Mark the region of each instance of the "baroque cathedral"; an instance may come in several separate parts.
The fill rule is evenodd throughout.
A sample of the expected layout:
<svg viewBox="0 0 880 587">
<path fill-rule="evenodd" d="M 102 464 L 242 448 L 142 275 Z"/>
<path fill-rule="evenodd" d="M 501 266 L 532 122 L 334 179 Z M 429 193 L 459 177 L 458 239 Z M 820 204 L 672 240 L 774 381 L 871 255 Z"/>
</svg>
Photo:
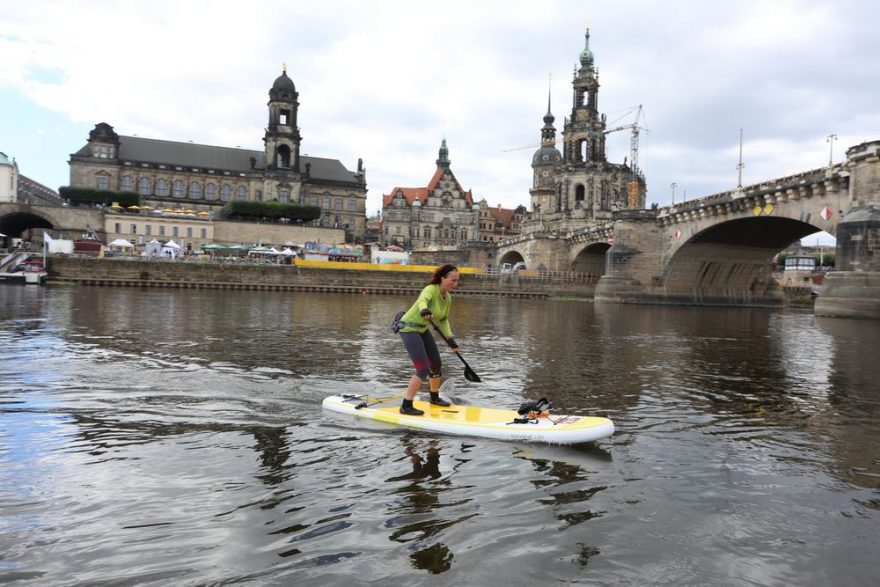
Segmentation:
<svg viewBox="0 0 880 587">
<path fill-rule="evenodd" d="M 300 154 L 302 137 L 297 123 L 299 95 L 285 68 L 269 90 L 268 123 L 263 136 L 264 149 L 260 151 L 118 135 L 110 124 L 100 123 L 90 132 L 88 143 L 70 157 L 70 186 L 135 192 L 141 195 L 142 204 L 157 208 L 192 208 L 215 217 L 223 205 L 232 200 L 280 201 L 321 207 L 321 218 L 314 223 L 322 227 L 344 229 L 347 242 L 362 242 L 365 235 L 367 186 L 362 160 L 358 160 L 356 171 L 348 170 L 338 159 L 304 156 Z"/>
<path fill-rule="evenodd" d="M 592 222 L 610 219 L 612 212 L 627 209 L 643 209 L 646 203 L 646 179 L 632 163 L 617 164 L 608 162 L 605 149 L 606 135 L 616 129 L 607 130 L 606 116 L 598 110 L 599 75 L 594 63 L 594 56 L 589 47 L 590 33 L 587 29 L 585 47 L 579 54 L 580 67 L 575 69 L 572 83 L 573 95 L 571 115 L 565 118 L 561 142 L 556 137 L 555 118 L 552 114 L 548 95 L 548 110 L 543 119 L 540 148 L 534 153 L 532 161 L 533 184 L 530 190 L 532 212 L 522 228 L 524 233 L 542 231 L 565 232 L 580 228 Z M 562 153 L 556 146 L 562 142 Z"/>
</svg>

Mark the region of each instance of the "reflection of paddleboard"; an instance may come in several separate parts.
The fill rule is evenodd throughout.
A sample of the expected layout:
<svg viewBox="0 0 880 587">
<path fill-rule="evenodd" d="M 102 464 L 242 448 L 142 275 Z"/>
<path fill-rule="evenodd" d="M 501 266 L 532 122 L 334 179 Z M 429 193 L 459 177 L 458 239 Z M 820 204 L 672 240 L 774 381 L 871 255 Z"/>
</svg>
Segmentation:
<svg viewBox="0 0 880 587">
<path fill-rule="evenodd" d="M 426 413 L 422 416 L 407 416 L 399 413 L 399 402 L 370 404 L 371 398 L 361 395 L 344 395 L 326 397 L 322 404 L 325 409 L 393 424 L 448 434 L 485 437 L 503 440 L 571 444 L 593 441 L 611 436 L 615 430 L 611 420 L 601 417 L 554 415 L 537 418 L 526 418 L 524 422 L 514 422 L 523 419 L 515 410 L 500 409 L 467 405 L 435 406 L 423 401 L 415 401 L 414 406 Z"/>
<path fill-rule="evenodd" d="M 547 462 L 562 463 L 580 468 L 587 471 L 599 470 L 612 460 L 610 453 L 595 445 L 579 446 L 551 446 L 531 444 L 524 444 L 514 447 L 513 456 L 534 462 Z"/>
</svg>

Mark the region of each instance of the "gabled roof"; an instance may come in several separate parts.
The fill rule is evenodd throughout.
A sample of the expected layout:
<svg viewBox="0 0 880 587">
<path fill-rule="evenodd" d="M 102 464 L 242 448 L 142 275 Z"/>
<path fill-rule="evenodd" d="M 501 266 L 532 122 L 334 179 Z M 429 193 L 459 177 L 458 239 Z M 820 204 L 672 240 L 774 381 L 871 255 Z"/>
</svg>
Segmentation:
<svg viewBox="0 0 880 587">
<path fill-rule="evenodd" d="M 464 195 L 466 203 L 471 207 L 473 204 L 473 199 L 471 190 L 465 191 L 461 186 L 451 169 L 445 168 L 438 166 L 426 189 L 429 193 L 435 190 L 440 180 L 446 171 L 448 171 L 455 185 L 456 189 Z"/>
<path fill-rule="evenodd" d="M 408 188 L 394 187 L 389 194 L 383 195 L 383 207 L 389 206 L 395 197 L 401 192 L 407 203 L 410 208 L 417 199 L 422 205 L 427 203 L 428 190 L 425 188 Z"/>
<path fill-rule="evenodd" d="M 493 208 L 489 206 L 488 210 L 499 224 L 506 227 L 511 227 L 513 216 L 515 211 L 511 209 L 507 209 L 499 207 Z"/>
<path fill-rule="evenodd" d="M 383 207 L 388 207 L 398 193 L 402 192 L 408 206 L 412 206 L 417 199 L 423 205 L 427 203 L 428 195 L 435 190 L 440 180 L 447 170 L 438 166 L 427 187 L 417 188 L 408 188 L 394 187 L 389 194 L 383 194 Z M 472 190 L 464 191 L 454 174 L 449 169 L 449 173 L 453 180 L 458 191 L 462 193 L 468 206 L 473 206 L 473 201 Z"/>
<path fill-rule="evenodd" d="M 139 162 L 240 172 L 252 172 L 251 157 L 255 160 L 254 169 L 266 168 L 265 152 L 252 150 L 127 136 L 119 136 L 119 159 Z M 357 174 L 348 170 L 339 160 L 315 157 L 301 156 L 301 169 L 304 173 L 306 164 L 310 164 L 310 177 L 314 180 L 322 180 L 358 184 L 359 180 Z M 88 158 L 91 154 L 88 144 L 74 154 Z"/>
</svg>

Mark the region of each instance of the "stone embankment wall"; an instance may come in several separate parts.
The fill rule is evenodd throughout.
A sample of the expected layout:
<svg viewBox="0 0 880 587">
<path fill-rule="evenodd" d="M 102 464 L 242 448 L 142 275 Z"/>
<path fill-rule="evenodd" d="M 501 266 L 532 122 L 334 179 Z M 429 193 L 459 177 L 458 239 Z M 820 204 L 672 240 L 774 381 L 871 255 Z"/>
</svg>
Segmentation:
<svg viewBox="0 0 880 587">
<path fill-rule="evenodd" d="M 417 294 L 429 280 L 429 273 L 314 268 L 290 265 L 258 265 L 209 263 L 157 260 L 152 261 L 71 257 L 49 257 L 48 262 L 48 284 L 69 283 L 88 285 L 115 286 L 269 290 L 396 294 Z M 514 275 L 487 276 L 463 275 L 457 295 L 538 298 L 558 297 L 591 298 L 595 285 L 586 283 L 554 282 Z"/>
</svg>

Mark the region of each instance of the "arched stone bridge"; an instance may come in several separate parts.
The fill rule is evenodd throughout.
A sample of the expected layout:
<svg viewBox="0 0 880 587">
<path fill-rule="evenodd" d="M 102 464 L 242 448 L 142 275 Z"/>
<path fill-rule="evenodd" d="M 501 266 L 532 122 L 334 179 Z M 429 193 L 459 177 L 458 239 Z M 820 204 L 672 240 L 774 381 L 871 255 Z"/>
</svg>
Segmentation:
<svg viewBox="0 0 880 587">
<path fill-rule="evenodd" d="M 500 263 L 518 255 L 532 268 L 596 272 L 603 275 L 596 289 L 596 301 L 740 305 L 779 305 L 783 296 L 771 275 L 774 255 L 804 237 L 822 230 L 836 236 L 839 224 L 854 207 L 880 205 L 880 140 L 849 148 L 845 162 L 657 209 L 619 211 L 611 220 L 564 233 L 534 232 L 500 244 L 497 254 Z M 878 260 L 880 264 L 880 243 L 876 243 Z M 853 269 L 870 270 L 867 264 Z M 842 246 L 838 240 L 838 257 Z"/>
<path fill-rule="evenodd" d="M 91 230 L 103 237 L 104 225 L 104 216 L 102 210 L 95 208 L 55 206 L 12 203 L 2 203 L 0 207 L 0 233 L 16 238 L 21 237 L 30 238 L 30 229 L 38 228 L 45 229 L 52 229 L 56 237 L 61 236 L 72 239 L 79 238 L 85 230 Z"/>
</svg>

